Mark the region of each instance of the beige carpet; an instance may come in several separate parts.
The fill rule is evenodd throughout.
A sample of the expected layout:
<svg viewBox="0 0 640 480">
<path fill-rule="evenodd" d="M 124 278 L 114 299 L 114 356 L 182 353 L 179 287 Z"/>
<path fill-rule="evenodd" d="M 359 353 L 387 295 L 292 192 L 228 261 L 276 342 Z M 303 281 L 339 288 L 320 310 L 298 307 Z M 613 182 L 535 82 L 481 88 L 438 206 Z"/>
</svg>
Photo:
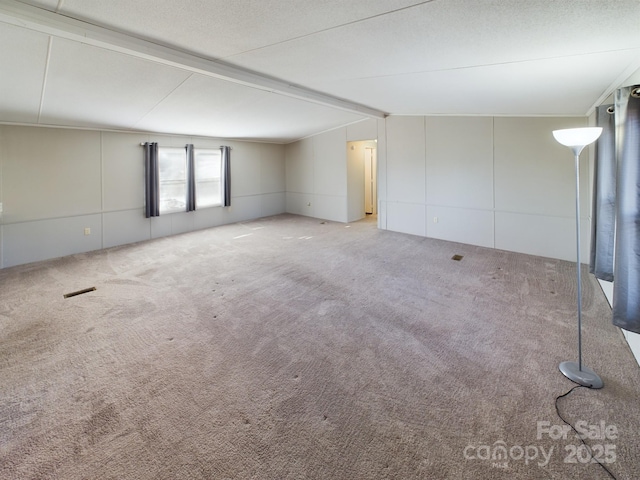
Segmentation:
<svg viewBox="0 0 640 480">
<path fill-rule="evenodd" d="M 0 479 L 118 479 L 609 479 L 597 464 L 583 463 L 574 433 L 558 440 L 538 431 L 538 424 L 560 429 L 553 399 L 573 386 L 557 369 L 559 361 L 576 360 L 575 265 L 570 263 L 377 230 L 370 220 L 347 225 L 288 215 L 0 270 Z M 579 389 L 560 401 L 561 412 L 571 421 L 616 428 L 617 437 L 589 440 L 618 479 L 640 479 L 640 371 L 619 331 L 610 324 L 610 310 L 596 280 L 584 271 L 584 359 L 605 381 L 604 390 Z M 65 299 L 64 293 L 95 286 L 95 291 Z M 497 447 L 504 447 L 507 455 L 486 459 Z"/>
</svg>

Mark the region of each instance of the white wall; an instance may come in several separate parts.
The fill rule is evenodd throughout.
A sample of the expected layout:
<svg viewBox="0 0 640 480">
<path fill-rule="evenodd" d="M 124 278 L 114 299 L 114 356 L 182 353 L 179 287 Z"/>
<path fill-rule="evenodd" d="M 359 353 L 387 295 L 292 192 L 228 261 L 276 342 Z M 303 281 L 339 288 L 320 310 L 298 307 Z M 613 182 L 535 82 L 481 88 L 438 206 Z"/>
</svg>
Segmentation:
<svg viewBox="0 0 640 480">
<path fill-rule="evenodd" d="M 552 136 L 552 130 L 587 125 L 586 117 L 564 118 L 390 116 L 386 121 L 386 165 L 379 169 L 379 184 L 386 184 L 381 210 L 386 212 L 385 229 L 459 242 L 567 260 L 575 260 L 575 205 L 573 156 L 567 148 L 556 143 Z M 585 151 L 581 157 L 581 198 L 583 258 L 588 258 L 590 190 L 589 186 L 588 155 Z"/>
<path fill-rule="evenodd" d="M 359 220 L 365 217 L 365 186 L 364 182 L 365 174 L 364 162 L 365 150 L 365 141 L 354 141 L 347 143 L 347 177 L 348 187 L 347 210 L 347 221 L 351 222 Z"/>
<path fill-rule="evenodd" d="M 494 217 L 492 213 L 494 201 L 493 179 L 494 175 L 493 148 L 493 122 L 491 117 L 427 117 L 425 126 L 426 130 L 426 182 L 427 236 L 454 241 L 465 238 L 467 243 L 489 247 L 494 247 Z M 464 141 L 460 140 L 460 133 L 464 133 Z"/>
<path fill-rule="evenodd" d="M 285 171 L 283 146 L 197 137 L 15 126 L 0 126 L 0 202 L 4 206 L 0 218 L 0 266 L 5 267 L 113 246 L 281 213 L 285 212 Z M 230 207 L 207 208 L 188 213 L 177 213 L 148 219 L 144 217 L 144 163 L 141 142 L 156 141 L 162 146 L 182 147 L 189 142 L 198 147 L 218 147 L 223 144 L 231 146 L 232 203 Z M 86 227 L 91 229 L 91 235 L 83 235 Z"/>
<path fill-rule="evenodd" d="M 426 202 L 425 117 L 389 117 L 386 122 L 387 157 L 386 182 L 386 214 L 387 229 L 400 232 L 424 236 L 426 235 Z M 379 171 L 379 176 L 385 173 Z"/>
<path fill-rule="evenodd" d="M 557 143 L 552 136 L 552 130 L 587 125 L 587 117 L 487 117 L 391 116 L 383 121 L 366 121 L 286 145 L 287 212 L 344 222 L 358 219 L 354 200 L 361 186 L 354 181 L 360 172 L 351 165 L 345 152 L 348 141 L 377 138 L 378 168 L 378 226 L 383 229 L 571 261 L 575 260 L 575 179 L 573 155 L 569 149 Z M 581 186 L 582 258 L 588 259 L 590 236 L 590 167 L 591 149 L 586 149 L 581 156 Z"/>
<path fill-rule="evenodd" d="M 575 260 L 575 179 L 573 155 L 569 149 L 557 143 L 552 136 L 552 130 L 588 125 L 587 117 L 489 117 L 391 116 L 383 121 L 366 121 L 286 145 L 287 212 L 344 222 L 358 219 L 354 200 L 361 186 L 354 181 L 360 172 L 349 161 L 345 148 L 348 141 L 377 138 L 378 168 L 378 226 L 383 229 L 571 261 Z M 580 157 L 581 191 L 582 259 L 588 259 L 590 236 L 591 174 L 590 167 L 591 149 L 586 149 Z"/>
<path fill-rule="evenodd" d="M 286 212 L 342 222 L 347 220 L 346 152 L 346 133 L 342 128 L 285 146 L 286 172 Z"/>
<path fill-rule="evenodd" d="M 341 222 L 353 221 L 349 214 L 350 185 L 354 186 L 353 179 L 348 177 L 355 175 L 354 171 L 349 169 L 347 159 L 347 142 L 357 140 L 374 140 L 377 135 L 377 122 L 373 120 L 366 120 L 359 123 L 327 132 L 286 145 L 285 149 L 286 167 L 286 212 Z M 355 194 L 351 190 L 351 199 Z"/>
</svg>

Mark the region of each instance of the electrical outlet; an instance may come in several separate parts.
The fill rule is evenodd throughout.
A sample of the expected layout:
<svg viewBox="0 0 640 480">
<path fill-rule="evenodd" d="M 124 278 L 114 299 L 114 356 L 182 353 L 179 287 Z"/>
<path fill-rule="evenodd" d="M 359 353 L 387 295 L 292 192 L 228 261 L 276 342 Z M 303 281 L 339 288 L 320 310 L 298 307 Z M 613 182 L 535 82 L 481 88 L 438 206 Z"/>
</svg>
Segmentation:
<svg viewBox="0 0 640 480">
<path fill-rule="evenodd" d="M 433 223 L 438 223 L 438 217 L 435 217 L 434 215 L 433 219 Z"/>
<path fill-rule="evenodd" d="M 91 229 L 89 227 L 85 227 L 84 230 L 84 235 L 90 235 L 91 233 Z"/>
<path fill-rule="evenodd" d="M 0 204 L 0 214 L 1 214 L 3 210 L 3 206 L 1 202 Z"/>
</svg>

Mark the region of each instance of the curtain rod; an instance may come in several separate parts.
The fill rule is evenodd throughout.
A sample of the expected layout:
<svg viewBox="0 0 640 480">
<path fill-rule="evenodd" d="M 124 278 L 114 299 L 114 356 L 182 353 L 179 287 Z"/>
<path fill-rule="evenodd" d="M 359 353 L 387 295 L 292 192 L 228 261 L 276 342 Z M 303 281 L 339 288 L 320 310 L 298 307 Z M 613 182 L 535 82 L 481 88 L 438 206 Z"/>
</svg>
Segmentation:
<svg viewBox="0 0 640 480">
<path fill-rule="evenodd" d="M 140 146 L 145 146 L 145 144 L 147 143 L 144 142 L 140 143 Z M 233 147 L 229 146 L 227 147 L 231 150 L 233 150 Z M 180 147 L 167 147 L 170 148 L 182 148 Z M 202 147 L 205 148 L 217 148 L 215 147 Z M 226 147 L 223 145 L 221 145 L 219 148 Z"/>
</svg>

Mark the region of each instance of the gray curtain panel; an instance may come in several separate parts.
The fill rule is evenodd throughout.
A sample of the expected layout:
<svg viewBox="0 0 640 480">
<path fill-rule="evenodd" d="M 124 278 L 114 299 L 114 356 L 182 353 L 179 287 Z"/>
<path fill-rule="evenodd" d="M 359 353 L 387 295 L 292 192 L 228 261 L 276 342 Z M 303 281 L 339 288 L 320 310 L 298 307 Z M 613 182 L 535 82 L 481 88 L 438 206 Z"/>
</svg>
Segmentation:
<svg viewBox="0 0 640 480">
<path fill-rule="evenodd" d="M 231 177 L 230 158 L 230 154 L 231 148 L 228 146 L 221 146 L 221 157 L 223 172 L 223 181 L 224 199 L 223 206 L 231 206 Z"/>
<path fill-rule="evenodd" d="M 144 145 L 145 171 L 145 214 L 146 218 L 159 216 L 159 182 L 158 159 L 158 144 L 146 142 Z"/>
<path fill-rule="evenodd" d="M 616 181 L 615 126 L 614 105 L 605 105 L 597 108 L 596 115 L 596 125 L 603 128 L 602 133 L 595 145 L 595 178 L 593 188 L 592 228 L 591 237 L 590 272 L 600 279 L 613 282 L 615 225 Z"/>
<path fill-rule="evenodd" d="M 640 333 L 640 85 L 625 87 L 616 91 L 615 100 L 617 160 L 618 164 L 616 207 L 615 277 L 613 299 L 613 324 L 628 331 Z"/>
<path fill-rule="evenodd" d="M 187 171 L 187 194 L 186 211 L 188 212 L 196 210 L 196 192 L 195 171 L 194 148 L 194 144 L 187 144 L 186 147 Z"/>
</svg>

